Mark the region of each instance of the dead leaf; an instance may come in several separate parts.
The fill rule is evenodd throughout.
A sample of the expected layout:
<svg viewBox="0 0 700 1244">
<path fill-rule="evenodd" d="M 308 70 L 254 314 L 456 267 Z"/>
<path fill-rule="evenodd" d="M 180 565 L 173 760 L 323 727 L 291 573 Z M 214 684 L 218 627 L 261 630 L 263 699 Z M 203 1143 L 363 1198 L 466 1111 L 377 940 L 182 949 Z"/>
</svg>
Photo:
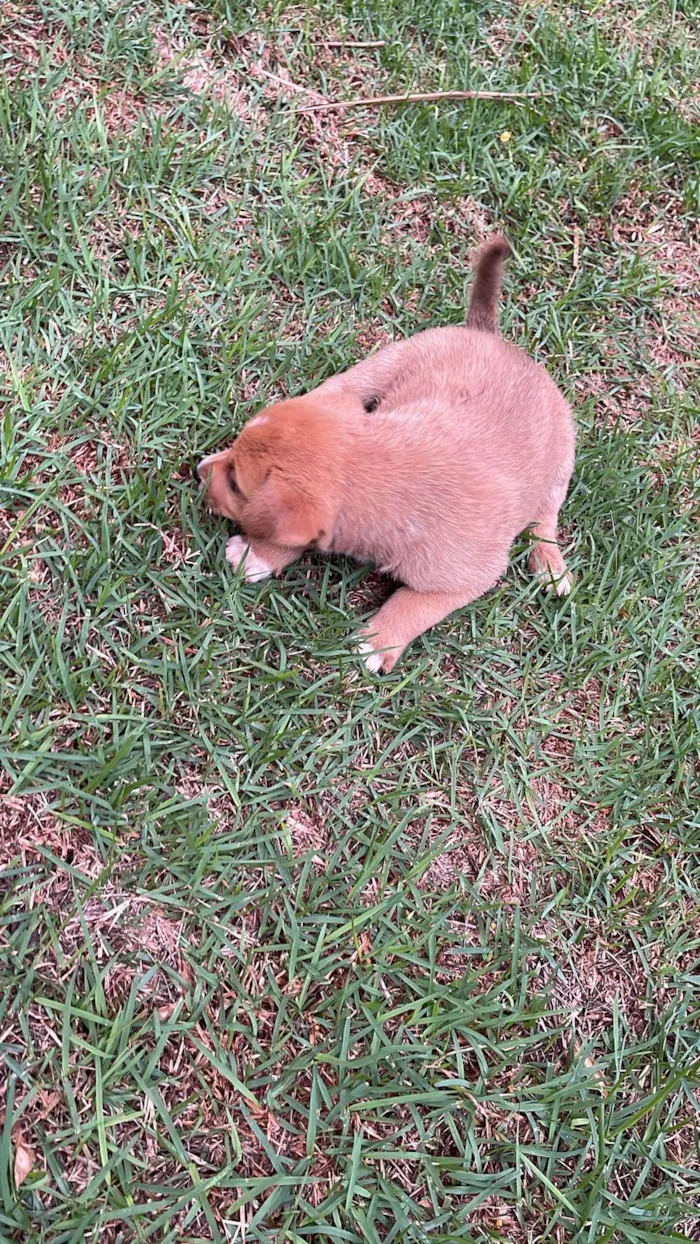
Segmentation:
<svg viewBox="0 0 700 1244">
<path fill-rule="evenodd" d="M 372 955 L 372 946 L 370 934 L 364 930 L 356 940 L 356 948 L 353 957 L 353 961 L 366 962 L 370 962 Z"/>
<path fill-rule="evenodd" d="M 168 1003 L 157 1008 L 157 1012 L 159 1019 L 163 1022 L 171 1018 L 171 1017 L 178 1006 L 180 1000 Z"/>
<path fill-rule="evenodd" d="M 578 269 L 580 260 L 581 231 L 578 226 L 574 226 L 573 251 L 573 265 L 574 269 Z"/>
<path fill-rule="evenodd" d="M 191 967 L 187 960 L 179 952 L 178 957 L 178 963 L 179 973 L 188 985 L 194 985 L 194 975 Z"/>
<path fill-rule="evenodd" d="M 39 1114 L 33 1115 L 34 1121 L 48 1118 L 53 1112 L 61 1100 L 61 1094 L 54 1091 L 50 1092 L 44 1089 L 39 1089 L 37 1099 L 40 1106 Z"/>
<path fill-rule="evenodd" d="M 596 1064 L 595 1060 L 588 1056 L 584 1057 L 584 1065 L 587 1069 L 591 1070 L 598 1089 L 603 1096 L 607 1096 L 608 1090 L 603 1070 Z"/>
<path fill-rule="evenodd" d="M 35 1155 L 34 1151 L 24 1140 L 21 1134 L 18 1134 L 15 1141 L 14 1176 L 15 1185 L 17 1189 L 23 1184 L 33 1169 L 35 1161 Z"/>
<path fill-rule="evenodd" d="M 608 1086 L 606 1082 L 604 1073 L 602 1069 L 591 1055 L 586 1054 L 583 1059 L 583 1065 L 591 1072 L 597 1088 L 602 1096 L 606 1097 L 608 1093 Z M 582 1047 L 581 1042 L 576 1039 L 574 1041 L 574 1054 L 576 1057 L 580 1056 Z"/>
</svg>

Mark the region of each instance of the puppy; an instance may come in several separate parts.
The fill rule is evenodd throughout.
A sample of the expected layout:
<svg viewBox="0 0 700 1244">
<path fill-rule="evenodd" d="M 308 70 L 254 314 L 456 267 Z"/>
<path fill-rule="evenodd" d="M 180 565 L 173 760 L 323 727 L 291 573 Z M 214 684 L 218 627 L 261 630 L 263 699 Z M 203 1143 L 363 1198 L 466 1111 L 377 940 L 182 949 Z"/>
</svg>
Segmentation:
<svg viewBox="0 0 700 1244">
<path fill-rule="evenodd" d="M 388 346 L 305 395 L 278 403 L 251 418 L 231 447 L 207 457 L 197 466 L 210 509 L 235 521 L 245 534 L 228 540 L 227 558 L 250 582 L 278 573 L 309 547 L 373 563 L 402 584 L 375 615 L 361 636 L 360 648 L 370 671 L 390 671 L 407 645 L 429 627 L 488 591 L 506 570 L 512 541 L 528 527 L 532 532 L 529 567 L 546 586 L 566 595 L 571 582 L 557 540 L 557 516 L 566 494 L 574 462 L 575 430 L 569 406 L 543 368 L 498 335 L 497 310 L 504 261 L 511 251 L 504 238 L 494 238 L 479 254 L 465 327 L 433 328 Z"/>
</svg>

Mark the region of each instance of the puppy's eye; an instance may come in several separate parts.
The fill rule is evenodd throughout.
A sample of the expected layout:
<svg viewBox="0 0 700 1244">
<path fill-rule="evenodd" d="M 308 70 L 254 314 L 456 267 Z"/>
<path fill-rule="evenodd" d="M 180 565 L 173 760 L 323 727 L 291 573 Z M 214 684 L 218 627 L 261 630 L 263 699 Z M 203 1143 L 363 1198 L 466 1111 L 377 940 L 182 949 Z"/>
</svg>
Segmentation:
<svg viewBox="0 0 700 1244">
<path fill-rule="evenodd" d="M 370 397 L 363 402 L 364 408 L 367 413 L 373 413 L 378 407 L 380 403 L 380 397 L 376 395 Z"/>
<path fill-rule="evenodd" d="M 236 493 L 240 492 L 237 482 L 234 468 L 230 465 L 228 468 L 228 484 L 232 492 Z"/>
</svg>

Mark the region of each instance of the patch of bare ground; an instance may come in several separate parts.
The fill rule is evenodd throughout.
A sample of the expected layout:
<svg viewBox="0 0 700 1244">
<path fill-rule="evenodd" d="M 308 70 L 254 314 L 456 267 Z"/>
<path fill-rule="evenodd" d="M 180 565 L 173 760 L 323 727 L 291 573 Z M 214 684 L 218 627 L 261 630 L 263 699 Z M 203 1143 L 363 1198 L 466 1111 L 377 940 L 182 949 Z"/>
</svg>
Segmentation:
<svg viewBox="0 0 700 1244">
<path fill-rule="evenodd" d="M 294 80 L 287 65 L 287 56 L 294 46 L 294 38 L 289 32 L 279 31 L 275 43 L 252 34 L 229 37 L 225 46 L 220 46 L 212 20 L 201 14 L 193 19 L 192 34 L 197 34 L 198 46 L 194 51 L 186 38 L 175 38 L 162 27 L 154 28 L 154 44 L 161 71 L 177 70 L 184 87 L 199 96 L 206 96 L 228 107 L 235 115 L 261 133 L 267 128 L 268 112 L 280 103 L 321 104 L 325 97 L 307 85 Z M 347 127 L 335 114 L 310 113 L 297 119 L 302 143 L 323 157 L 327 172 L 331 177 L 336 169 L 348 169 L 354 154 L 353 141 L 359 132 L 354 124 Z M 317 55 L 323 56 L 321 44 Z"/>
<path fill-rule="evenodd" d="M 637 947 L 631 938 L 623 937 L 612 946 L 601 928 L 597 929 L 590 920 L 585 935 L 572 945 L 568 964 L 563 960 L 561 946 L 557 970 L 552 969 L 549 983 L 552 1001 L 562 1014 L 571 1016 L 573 1030 L 584 1040 L 592 1040 L 611 1030 L 616 1014 L 620 1013 L 631 1031 L 641 1037 L 657 1011 L 657 1001 L 647 1001 L 643 984 L 640 980 L 640 966 Z M 660 965 L 662 954 L 660 945 L 645 945 L 645 958 L 652 972 Z"/>
<path fill-rule="evenodd" d="M 67 118 L 77 108 L 91 102 L 101 115 L 107 135 L 130 134 L 148 111 L 145 99 L 121 86 L 107 89 L 101 81 L 90 55 L 66 44 L 66 31 L 61 27 L 50 27 L 43 11 L 33 3 L 4 3 L 0 23 L 0 35 L 4 54 L 0 62 L 0 67 L 10 80 L 22 86 L 45 84 L 51 73 L 70 65 L 70 71 L 54 89 L 52 99 L 58 118 Z M 155 105 L 149 109 L 156 114 L 163 110 Z"/>
<path fill-rule="evenodd" d="M 639 251 L 645 259 L 657 269 L 666 285 L 660 304 L 657 327 L 648 335 L 647 346 L 654 362 L 661 371 L 672 371 L 684 388 L 689 382 L 690 370 L 697 365 L 700 341 L 700 230 L 684 213 L 682 200 L 678 194 L 668 192 L 660 194 L 651 200 L 633 191 L 617 204 L 611 229 L 613 238 L 620 246 Z"/>
<path fill-rule="evenodd" d="M 544 967 L 542 977 L 556 1006 L 571 1016 L 573 1032 L 582 1040 L 593 1040 L 610 1031 L 619 1014 L 633 1034 L 641 1038 L 651 1023 L 682 1000 L 687 991 L 687 977 L 697 972 L 700 959 L 700 921 L 695 901 L 670 877 L 666 861 L 646 854 L 640 845 L 638 862 L 619 889 L 618 898 L 625 911 L 624 925 L 611 932 L 604 923 L 588 916 L 585 929 L 576 936 L 555 917 L 546 921 L 541 933 L 551 947 L 557 947 L 557 966 Z M 670 891 L 673 895 L 673 922 L 685 934 L 671 945 L 660 915 L 654 914 Z M 693 869 L 693 862 L 679 852 L 674 861 L 676 873 L 681 876 L 686 868 Z"/>
<path fill-rule="evenodd" d="M 270 1150 L 294 1170 L 306 1160 L 307 1113 L 312 1099 L 313 1078 L 307 1066 L 292 1069 L 295 1060 L 333 1035 L 328 1026 L 328 995 L 342 988 L 357 961 L 373 962 L 372 932 L 364 929 L 324 979 L 313 981 L 298 1012 L 287 1004 L 300 997 L 301 981 L 287 978 L 284 953 L 260 945 L 259 914 L 252 905 L 241 910 L 234 948 L 246 997 L 245 1022 L 241 1023 L 241 987 L 231 988 L 224 965 L 201 1018 L 192 1023 L 188 1014 L 196 970 L 189 957 L 198 953 L 183 924 L 145 896 L 128 893 L 114 874 L 100 894 L 87 900 L 81 918 L 72 915 L 60 930 L 61 963 L 48 951 L 41 970 L 56 988 L 79 961 L 87 928 L 95 962 L 101 971 L 110 1015 L 118 1016 L 139 976 L 136 1029 L 131 1045 L 150 1057 L 165 1025 L 175 1025 L 157 1054 L 158 1092 L 190 1159 L 201 1169 L 216 1170 L 226 1163 L 231 1118 L 235 1121 L 243 1153 L 237 1168 L 242 1176 L 275 1176 Z M 37 1003 L 27 1009 L 30 1043 L 15 1026 L 8 1035 L 18 1055 L 32 1058 L 33 1088 L 20 1091 L 24 1137 L 37 1153 L 49 1145 L 61 1163 L 63 1178 L 74 1193 L 83 1192 L 99 1165 L 90 1145 L 71 1145 L 69 1112 L 61 1090 L 42 1079 L 41 1062 L 62 1041 L 51 1012 Z M 352 1128 L 370 1142 L 388 1142 L 401 1127 L 402 1146 L 457 1158 L 462 1151 L 454 1136 L 469 1124 L 479 1146 L 484 1172 L 499 1173 L 501 1137 L 517 1135 L 522 1144 L 537 1141 L 527 1115 L 474 1099 L 468 1113 L 453 1115 L 452 1126 L 433 1122 L 427 1107 L 396 1105 L 389 1118 L 374 1117 L 370 1109 L 355 1109 Z M 161 1144 L 161 1122 L 127 1071 L 110 1085 L 137 1113 L 128 1126 L 115 1122 L 111 1129 L 116 1145 L 129 1141 L 130 1151 L 147 1166 L 148 1182 L 176 1187 L 185 1176 L 177 1160 Z M 315 1067 L 324 1084 L 318 1112 L 317 1146 L 300 1191 L 314 1206 L 324 1203 L 343 1174 L 332 1153 L 341 1145 L 342 1120 L 326 1124 L 341 1089 L 335 1067 L 321 1062 Z M 534 1176 L 523 1175 L 530 1206 L 525 1227 L 512 1204 L 490 1196 L 471 1217 L 474 1224 L 523 1242 L 549 1207 Z M 96 1088 L 94 1061 L 84 1056 L 81 1021 L 75 1020 L 77 1040 L 69 1042 L 68 1078 L 77 1108 L 91 1112 Z M 286 814 L 295 855 L 326 847 L 326 827 L 320 815 L 294 804 Z M 578 971 L 581 991 L 592 988 L 598 1012 L 609 1014 L 611 983 L 600 979 L 612 963 L 587 942 Z M 381 1168 L 426 1212 L 430 1207 L 429 1189 L 419 1166 L 389 1158 Z M 261 1093 L 243 1102 L 239 1088 L 216 1068 L 223 1052 L 238 1077 L 249 1083 L 257 1075 L 277 1084 L 287 1078 L 290 1088 L 269 1105 Z M 521 1062 L 490 1087 L 512 1095 L 528 1084 L 528 1066 Z M 212 787 L 210 810 L 224 832 L 232 826 L 232 807 L 227 797 Z M 290 1027 L 282 1046 L 275 1037 L 280 1009 L 269 988 L 273 975 Z M 217 1222 L 227 1217 L 236 1193 L 224 1188 L 210 1203 Z M 182 796 L 196 798 L 202 791 L 194 771 L 178 784 Z M 461 1048 L 463 1069 L 476 1080 L 479 1071 L 468 1043 Z M 442 1082 L 452 1075 L 450 1058 L 430 1070 Z M 64 845 L 47 819 L 44 831 L 58 853 Z M 388 1005 L 399 1005 L 402 990 L 386 986 Z M 368 1052 L 361 1041 L 348 1050 L 348 1057 L 360 1059 Z M 257 1200 L 245 1209 L 246 1222 L 259 1204 Z"/>
<path fill-rule="evenodd" d="M 261 129 L 264 123 L 264 114 L 255 101 L 256 92 L 251 90 L 250 78 L 239 72 L 221 58 L 215 56 L 213 49 L 214 38 L 211 24 L 205 15 L 197 15 L 191 32 L 207 42 L 198 43 L 196 51 L 190 48 L 187 41 L 175 39 L 162 28 L 156 27 L 154 31 L 154 44 L 159 67 L 161 71 L 173 69 L 179 72 L 183 86 L 196 95 L 206 95 L 218 102 L 224 104 L 244 122 L 253 122 Z M 248 46 L 245 40 L 236 40 L 237 46 Z"/>
<path fill-rule="evenodd" d="M 72 550 L 85 549 L 89 541 L 81 523 L 89 520 L 93 512 L 92 492 L 123 483 L 132 467 L 128 448 L 114 441 L 100 429 L 94 429 L 94 435 L 81 439 L 52 433 L 45 445 L 23 453 L 16 476 L 22 483 L 22 493 L 18 487 L 15 504 L 0 513 L 0 541 L 9 543 L 5 567 L 21 573 L 22 557 L 29 562 L 28 577 L 35 586 L 30 591 L 29 600 L 36 604 L 48 624 L 53 626 L 60 615 L 62 606 L 54 607 L 48 566 L 42 556 L 42 542 L 48 538 L 62 545 L 64 541 L 64 517 L 68 515 L 78 520 L 72 527 L 70 541 Z M 56 402 L 64 395 L 64 388 L 50 383 L 38 387 L 38 400 Z M 33 497 L 24 493 L 25 487 L 33 490 L 50 486 L 52 481 L 56 483 L 44 502 L 34 508 Z M 182 538 L 174 533 L 172 539 L 173 547 Z"/>
<path fill-rule="evenodd" d="M 148 115 L 164 115 L 165 111 L 162 105 L 147 105 L 143 98 L 124 87 L 105 88 L 94 75 L 89 58 L 74 54 L 71 58 L 71 71 L 82 68 L 82 75 L 66 79 L 54 92 L 52 97 L 57 116 L 62 119 L 69 117 L 75 109 L 90 103 L 103 122 L 105 131 L 110 138 L 131 134 Z"/>
<path fill-rule="evenodd" d="M 326 97 L 304 82 L 293 79 L 286 61 L 295 43 L 290 32 L 280 32 L 274 44 L 251 35 L 234 37 L 223 50 L 215 50 L 215 32 L 207 18 L 198 17 L 198 34 L 208 41 L 190 54 L 185 43 L 176 43 L 161 29 L 155 29 L 154 40 L 161 67 L 177 66 L 183 72 L 182 83 L 193 93 L 217 98 L 257 130 L 264 131 L 268 120 L 265 105 L 272 110 L 280 101 L 305 107 L 322 104 Z M 451 203 L 440 203 L 435 195 L 427 192 L 405 194 L 377 169 L 379 158 L 357 116 L 335 112 L 297 113 L 298 130 L 303 148 L 322 158 L 326 175 L 331 179 L 337 171 L 344 176 L 352 164 L 363 195 L 371 202 L 380 201 L 386 220 L 384 242 L 401 249 L 406 240 L 425 245 L 437 217 L 446 233 L 480 241 L 493 225 L 486 211 L 467 195 Z M 314 66 L 325 70 L 334 69 L 342 73 L 343 91 L 362 93 L 369 70 L 377 71 L 372 57 L 350 47 L 330 47 L 327 41 L 319 40 L 314 49 Z M 211 211 L 227 200 L 219 187 Z"/>
<path fill-rule="evenodd" d="M 655 366 L 683 389 L 693 382 L 700 350 L 700 234 L 697 223 L 688 218 L 680 194 L 671 191 L 659 192 L 652 199 L 635 187 L 617 203 L 605 230 L 621 250 L 641 256 L 657 270 L 664 285 L 659 301 L 655 322 L 646 336 L 644 344 Z M 583 377 L 584 385 L 610 410 L 621 415 L 624 422 L 632 422 L 649 409 L 651 394 L 643 382 L 630 388 L 628 376 L 615 386 L 615 376 L 607 378 Z M 614 399 L 605 399 L 602 389 L 616 387 Z"/>
<path fill-rule="evenodd" d="M 585 795 L 576 779 L 576 745 L 583 723 L 597 711 L 601 693 L 600 683 L 593 678 L 573 695 L 560 695 L 554 681 L 546 705 L 538 711 L 549 722 L 550 732 L 542 741 L 538 756 L 529 760 L 519 801 L 500 783 L 489 783 L 478 799 L 469 789 L 459 790 L 460 822 L 452 827 L 445 818 L 448 802 L 445 792 L 426 790 L 422 796 L 435 810 L 435 822 L 422 846 L 428 857 L 432 846 L 440 841 L 440 849 L 419 882 L 421 890 L 443 892 L 463 878 L 486 899 L 513 906 L 529 904 L 533 874 L 543 862 L 543 853 L 581 834 L 596 835 L 610 829 L 610 813 Z M 500 857 L 490 849 L 482 828 L 484 820 L 498 826 L 499 835 L 511 841 L 509 856 Z M 518 728 L 514 701 L 499 696 L 497 709 Z M 418 849 L 424 834 L 424 825 L 420 821 L 406 832 Z"/>
<path fill-rule="evenodd" d="M 315 1019 L 314 1008 L 323 1003 L 323 989 L 339 985 L 337 976 L 313 989 L 281 1048 L 274 1038 L 279 1014 L 269 994 L 269 972 L 274 972 L 282 997 L 295 999 L 302 983 L 286 979 L 280 956 L 256 950 L 255 926 L 251 926 L 244 944 L 242 974 L 251 1024 L 227 1023 L 229 1008 L 234 1019 L 240 1009 L 240 995 L 228 985 L 224 968 L 200 1021 L 189 1020 L 189 991 L 194 982 L 182 920 L 172 920 L 156 902 L 123 891 L 114 875 L 104 889 L 59 929 L 60 959 L 49 948 L 40 966 L 46 990 L 63 992 L 65 976 L 80 967 L 87 934 L 91 948 L 90 958 L 101 975 L 110 1015 L 119 1016 L 136 983 L 138 995 L 132 1050 L 150 1055 L 165 1024 L 178 1025 L 161 1045 L 157 1057 L 159 1094 L 190 1159 L 200 1167 L 220 1168 L 227 1160 L 227 1139 L 234 1118 L 243 1153 L 237 1167 L 241 1177 L 275 1175 L 271 1149 L 293 1167 L 305 1162 L 308 1109 L 314 1085 L 311 1071 L 302 1067 L 293 1076 L 293 1089 L 273 1107 L 249 1093 L 243 1101 L 239 1087 L 215 1066 L 223 1051 L 245 1081 L 259 1068 L 276 1083 L 298 1056 L 326 1039 L 327 1031 Z M 25 1027 L 13 1026 L 3 1034 L 32 1075 L 32 1089 L 18 1093 L 14 1105 L 22 1110 L 23 1136 L 36 1153 L 49 1146 L 61 1164 L 63 1178 L 74 1193 L 82 1193 L 99 1165 L 89 1145 L 74 1145 L 65 1138 L 72 1131 L 64 1094 L 43 1083 L 42 1060 L 61 1044 L 51 1009 L 32 1003 L 25 1013 Z M 177 1187 L 185 1174 L 161 1142 L 161 1127 L 150 1104 L 127 1072 L 110 1086 L 133 1105 L 135 1114 L 128 1126 L 116 1122 L 112 1130 L 116 1144 L 125 1143 L 148 1170 L 148 1181 Z M 81 1019 L 73 1019 L 66 1073 L 77 1110 L 91 1111 L 96 1089 L 94 1061 L 83 1054 Z M 326 1199 L 341 1174 L 333 1158 L 318 1148 L 301 1191 L 316 1206 Z M 321 1064 L 316 1070 L 324 1084 L 323 1102 L 334 1102 L 339 1094 L 336 1069 Z M 227 1216 L 236 1191 L 225 1190 L 211 1203 L 218 1221 Z M 370 1135 L 389 1135 L 392 1127 L 367 1125 Z M 324 1136 L 342 1138 L 340 1120 Z M 319 1110 L 319 1130 L 324 1128 L 325 1105 Z M 271 1062 L 268 1052 L 276 1046 L 281 1053 Z M 365 953 L 362 936 L 354 955 Z"/>
<path fill-rule="evenodd" d="M 682 41 L 695 48 L 700 46 L 697 24 L 687 18 L 675 7 L 670 21 L 648 22 L 645 10 L 625 4 L 605 13 L 604 20 L 607 31 L 613 39 L 635 50 L 640 56 L 640 63 L 649 68 L 653 67 L 660 51 L 667 52 L 670 43 L 676 46 Z"/>
<path fill-rule="evenodd" d="M 577 402 L 594 401 L 596 412 L 596 422 L 611 427 L 620 426 L 628 429 L 650 414 L 652 407 L 652 396 L 651 388 L 642 377 L 631 377 L 626 373 L 616 373 L 614 363 L 612 369 L 585 373 L 574 378 L 573 387 Z"/>
<path fill-rule="evenodd" d="M 431 845 L 439 842 L 441 848 L 420 878 L 419 887 L 427 892 L 444 892 L 464 879 L 486 900 L 513 906 L 528 905 L 531 899 L 533 874 L 543 863 L 541 843 L 533 836 L 533 829 L 554 827 L 565 836 L 578 832 L 583 824 L 589 827 L 591 820 L 606 823 L 606 813 L 594 806 L 582 808 L 577 792 L 560 780 L 554 781 L 546 770 L 544 776 L 534 774 L 528 781 L 533 798 L 526 798 L 518 805 L 503 791 L 494 791 L 479 802 L 480 813 L 511 833 L 511 848 L 507 857 L 501 858 L 491 850 L 481 829 L 465 820 L 451 829 L 438 825 L 431 829 L 425 849 L 428 856 L 431 852 Z M 413 830 L 417 847 L 422 839 L 419 831 Z"/>
<path fill-rule="evenodd" d="M 52 901 L 60 902 L 70 892 L 70 875 L 47 865 L 47 851 L 89 881 L 94 880 L 100 875 L 103 865 L 94 845 L 93 837 L 85 830 L 61 816 L 56 807 L 57 796 L 50 792 L 36 792 L 11 795 L 12 781 L 7 773 L 0 773 L 0 870 L 15 868 L 29 869 L 39 864 L 48 866 L 44 876 L 34 870 L 38 881 L 32 881 L 33 890 L 45 896 L 47 889 L 51 892 Z"/>
<path fill-rule="evenodd" d="M 108 433 L 93 427 L 93 435 L 84 439 L 80 439 L 53 432 L 47 442 L 47 449 L 50 454 L 68 458 L 73 468 L 82 476 L 94 478 L 108 472 L 111 479 L 121 483 L 127 476 L 133 467 L 128 446 L 112 440 Z"/>
<path fill-rule="evenodd" d="M 673 191 L 661 191 L 652 198 L 634 186 L 614 207 L 609 218 L 591 221 L 584 235 L 576 226 L 580 247 L 607 237 L 626 255 L 639 255 L 658 272 L 664 287 L 659 296 L 656 311 L 641 342 L 646 356 L 663 375 L 680 390 L 689 390 L 696 383 L 700 342 L 700 234 L 697 224 L 685 213 L 681 195 Z M 647 374 L 621 370 L 612 344 L 619 327 L 610 323 L 611 363 L 596 372 L 580 374 L 574 379 L 574 390 L 581 399 L 593 399 L 603 423 L 631 428 L 652 413 L 655 387 Z"/>
<path fill-rule="evenodd" d="M 294 45 L 292 33 L 280 32 L 274 45 L 268 41 L 261 46 L 239 41 L 236 49 L 243 58 L 247 71 L 261 83 L 263 98 L 273 107 L 281 100 L 289 104 L 295 102 L 302 108 L 323 104 L 327 97 L 306 83 L 292 77 L 287 62 Z M 339 170 L 344 173 L 349 167 L 358 150 L 368 145 L 359 117 L 345 119 L 336 112 L 312 111 L 298 116 L 299 133 L 306 148 L 322 156 L 327 175 L 331 177 Z M 338 71 L 342 64 L 343 90 L 347 91 L 356 84 L 358 91 L 364 86 L 366 71 L 375 67 L 371 57 L 356 49 L 331 48 L 320 39 L 314 46 L 314 67 L 326 71 Z"/>
<path fill-rule="evenodd" d="M 370 570 L 357 585 L 348 591 L 347 598 L 347 604 L 348 612 L 354 617 L 359 617 L 363 614 L 376 611 L 394 590 L 394 586 L 390 580 L 378 570 Z"/>
<path fill-rule="evenodd" d="M 286 828 L 290 836 L 292 855 L 296 857 L 302 857 L 313 851 L 314 864 L 321 870 L 325 863 L 325 855 L 330 845 L 329 831 L 324 817 L 317 812 L 313 813 L 299 806 L 292 805 L 287 811 L 285 820 Z"/>
<path fill-rule="evenodd" d="M 672 14 L 662 6 L 656 6 L 657 21 L 650 20 L 654 9 L 622 2 L 613 8 L 596 10 L 596 27 L 605 33 L 606 38 L 641 53 L 641 63 L 648 67 L 653 65 L 660 50 L 667 53 L 670 44 L 676 45 L 684 40 L 691 47 L 699 47 L 697 24 L 680 11 L 680 7 L 674 7 Z M 581 19 L 581 9 L 562 0 L 537 0 L 537 7 L 543 7 L 558 16 L 567 28 L 575 28 Z"/>
<path fill-rule="evenodd" d="M 4 73 L 10 81 L 25 84 L 36 80 L 43 60 L 56 67 L 66 64 L 71 59 L 70 54 L 63 44 L 59 33 L 49 26 L 40 8 L 32 3 L 19 3 L 5 2 L 0 12 L 0 37 L 2 41 L 2 53 L 0 64 Z"/>
<path fill-rule="evenodd" d="M 485 209 L 472 198 L 464 195 L 454 199 L 442 201 L 433 193 L 425 190 L 404 192 L 379 171 L 375 163 L 361 173 L 363 194 L 372 202 L 381 202 L 385 224 L 381 243 L 404 249 L 407 240 L 430 250 L 432 235 L 438 228 L 450 237 L 465 239 L 478 246 L 494 227 L 494 222 Z M 437 246 L 433 241 L 432 250 L 437 252 Z"/>
</svg>

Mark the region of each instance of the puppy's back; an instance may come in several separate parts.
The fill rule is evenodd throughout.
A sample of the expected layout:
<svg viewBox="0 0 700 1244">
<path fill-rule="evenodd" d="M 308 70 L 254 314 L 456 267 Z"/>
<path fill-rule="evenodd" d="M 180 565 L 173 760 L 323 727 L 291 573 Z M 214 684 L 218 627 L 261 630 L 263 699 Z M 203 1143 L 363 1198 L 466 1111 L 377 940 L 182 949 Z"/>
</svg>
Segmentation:
<svg viewBox="0 0 700 1244">
<path fill-rule="evenodd" d="M 428 330 L 411 339 L 412 350 L 402 374 L 375 414 L 370 417 L 378 454 L 383 444 L 394 463 L 410 464 L 406 480 L 417 470 L 427 495 L 442 496 L 449 509 L 457 496 L 474 491 L 486 496 L 497 485 L 508 499 L 508 510 L 513 513 L 514 535 L 531 520 L 532 500 L 543 490 L 568 477 L 573 466 L 575 430 L 569 405 L 543 367 L 495 333 L 470 328 L 448 327 Z"/>
</svg>

